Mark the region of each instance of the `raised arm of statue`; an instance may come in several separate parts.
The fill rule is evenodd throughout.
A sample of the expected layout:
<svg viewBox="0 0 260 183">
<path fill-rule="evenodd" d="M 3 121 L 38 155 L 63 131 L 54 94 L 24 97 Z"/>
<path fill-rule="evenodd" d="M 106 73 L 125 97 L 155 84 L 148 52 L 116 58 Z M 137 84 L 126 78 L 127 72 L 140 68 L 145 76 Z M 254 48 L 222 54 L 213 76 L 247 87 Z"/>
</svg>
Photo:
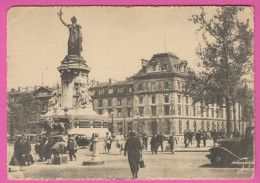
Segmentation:
<svg viewBox="0 0 260 183">
<path fill-rule="evenodd" d="M 68 24 L 67 24 L 63 21 L 62 16 L 63 13 L 60 9 L 60 13 L 59 11 L 58 14 L 62 23 L 66 26 L 68 26 Z"/>
</svg>

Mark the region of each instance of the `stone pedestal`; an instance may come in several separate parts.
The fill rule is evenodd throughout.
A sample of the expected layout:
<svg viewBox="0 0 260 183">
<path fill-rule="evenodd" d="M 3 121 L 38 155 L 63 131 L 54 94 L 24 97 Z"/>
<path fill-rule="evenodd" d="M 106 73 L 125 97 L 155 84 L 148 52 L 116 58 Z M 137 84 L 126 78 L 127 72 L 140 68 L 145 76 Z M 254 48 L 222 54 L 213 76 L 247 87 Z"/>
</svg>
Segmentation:
<svg viewBox="0 0 260 183">
<path fill-rule="evenodd" d="M 91 166 L 92 165 L 101 165 L 105 163 L 105 161 L 100 159 L 102 158 L 99 157 L 99 142 L 98 137 L 95 137 L 92 141 L 93 146 L 93 150 L 92 159 L 89 161 L 87 161 L 83 162 L 83 165 Z"/>
</svg>

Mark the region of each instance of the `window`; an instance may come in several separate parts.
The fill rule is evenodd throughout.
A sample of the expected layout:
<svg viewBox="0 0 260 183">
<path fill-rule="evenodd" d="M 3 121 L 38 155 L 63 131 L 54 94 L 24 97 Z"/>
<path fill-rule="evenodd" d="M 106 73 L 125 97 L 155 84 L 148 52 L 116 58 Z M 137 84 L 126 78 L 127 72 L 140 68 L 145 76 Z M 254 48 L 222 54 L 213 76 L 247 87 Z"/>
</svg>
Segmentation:
<svg viewBox="0 0 260 183">
<path fill-rule="evenodd" d="M 178 95 L 178 103 L 181 103 L 181 95 Z"/>
<path fill-rule="evenodd" d="M 133 92 L 132 91 L 132 87 L 131 86 L 127 88 L 129 93 Z"/>
<path fill-rule="evenodd" d="M 99 90 L 99 94 L 102 95 L 100 94 L 104 94 L 104 88 L 103 88 Z"/>
<path fill-rule="evenodd" d="M 181 116 L 181 105 L 178 105 L 178 115 Z"/>
<path fill-rule="evenodd" d="M 167 64 L 163 64 L 162 69 L 163 70 L 167 70 Z"/>
<path fill-rule="evenodd" d="M 187 95 L 185 98 L 186 104 L 190 103 L 189 102 L 189 99 Z"/>
<path fill-rule="evenodd" d="M 127 104 L 128 106 L 132 105 L 132 99 L 130 98 L 127 99 Z"/>
<path fill-rule="evenodd" d="M 203 106 L 199 107 L 201 108 L 201 117 L 204 117 L 204 107 Z"/>
<path fill-rule="evenodd" d="M 132 122 L 128 122 L 128 131 L 131 131 L 132 129 Z"/>
<path fill-rule="evenodd" d="M 189 116 L 189 106 L 185 106 L 185 112 L 186 116 Z"/>
<path fill-rule="evenodd" d="M 156 65 L 153 65 L 152 67 L 152 71 L 156 71 Z"/>
<path fill-rule="evenodd" d="M 180 90 L 181 88 L 181 82 L 179 81 L 177 81 L 177 89 Z"/>
<path fill-rule="evenodd" d="M 112 99 L 108 99 L 108 106 L 111 107 L 112 105 Z"/>
<path fill-rule="evenodd" d="M 233 119 L 233 112 L 234 111 L 230 110 L 230 118 Z"/>
<path fill-rule="evenodd" d="M 121 133 L 123 132 L 123 124 L 124 123 L 121 122 L 117 123 L 118 127 L 118 132 Z"/>
<path fill-rule="evenodd" d="M 201 126 L 202 130 L 205 130 L 204 121 L 201 121 Z"/>
<path fill-rule="evenodd" d="M 221 109 L 220 112 L 220 116 L 222 119 L 224 115 L 223 114 L 223 109 Z"/>
<path fill-rule="evenodd" d="M 116 90 L 118 90 L 118 93 L 123 93 L 124 89 L 123 87 L 120 87 Z"/>
<path fill-rule="evenodd" d="M 214 117 L 214 109 L 211 109 L 211 117 L 215 118 Z"/>
<path fill-rule="evenodd" d="M 142 105 L 143 103 L 143 97 L 139 97 L 139 104 Z"/>
<path fill-rule="evenodd" d="M 179 70 L 179 66 L 177 64 L 176 69 Z"/>
<path fill-rule="evenodd" d="M 182 122 L 183 121 L 179 120 L 179 132 L 181 135 L 182 131 Z"/>
<path fill-rule="evenodd" d="M 186 121 L 186 130 L 189 130 L 190 126 L 189 128 L 189 121 Z"/>
<path fill-rule="evenodd" d="M 152 91 L 156 90 L 156 83 L 151 83 L 151 89 Z"/>
<path fill-rule="evenodd" d="M 156 116 L 157 114 L 157 107 L 156 106 L 152 106 L 151 108 L 152 114 L 152 116 Z"/>
<path fill-rule="evenodd" d="M 119 107 L 119 109 L 117 109 L 117 117 L 120 118 L 122 117 L 122 111 Z"/>
<path fill-rule="evenodd" d="M 207 122 L 207 132 L 211 131 L 210 130 L 210 124 L 208 120 Z"/>
<path fill-rule="evenodd" d="M 102 107 L 103 105 L 102 100 L 99 100 L 98 103 L 98 107 Z"/>
<path fill-rule="evenodd" d="M 139 107 L 139 114 L 142 118 L 144 115 L 144 107 Z"/>
<path fill-rule="evenodd" d="M 164 108 L 164 114 L 166 115 L 170 115 L 170 106 L 169 105 L 165 105 Z"/>
<path fill-rule="evenodd" d="M 138 84 L 138 91 L 143 91 L 143 84 Z"/>
<path fill-rule="evenodd" d="M 113 88 L 109 88 L 108 90 L 108 94 L 113 94 Z"/>
<path fill-rule="evenodd" d="M 196 116 L 196 108 L 197 107 L 193 106 L 193 116 Z"/>
<path fill-rule="evenodd" d="M 209 108 L 206 108 L 206 117 L 209 117 Z"/>
<path fill-rule="evenodd" d="M 131 117 L 131 108 L 127 108 L 127 117 Z"/>
<path fill-rule="evenodd" d="M 103 110 L 101 109 L 99 109 L 98 112 L 99 115 L 102 115 L 103 114 Z"/>
<path fill-rule="evenodd" d="M 214 104 L 211 104 L 211 107 L 214 107 Z"/>
<path fill-rule="evenodd" d="M 155 104 L 156 102 L 156 96 L 154 95 L 152 95 L 152 104 Z"/>
<path fill-rule="evenodd" d="M 169 89 L 169 82 L 164 82 L 164 89 Z"/>
<path fill-rule="evenodd" d="M 164 95 L 164 99 L 165 103 L 169 103 L 169 95 Z"/>
<path fill-rule="evenodd" d="M 219 118 L 219 109 L 216 109 L 216 118 Z"/>
<path fill-rule="evenodd" d="M 194 121 L 194 132 L 198 131 L 197 130 L 197 123 L 198 122 Z"/>
<path fill-rule="evenodd" d="M 117 106 L 122 106 L 122 99 L 118 99 L 117 102 Z"/>
</svg>

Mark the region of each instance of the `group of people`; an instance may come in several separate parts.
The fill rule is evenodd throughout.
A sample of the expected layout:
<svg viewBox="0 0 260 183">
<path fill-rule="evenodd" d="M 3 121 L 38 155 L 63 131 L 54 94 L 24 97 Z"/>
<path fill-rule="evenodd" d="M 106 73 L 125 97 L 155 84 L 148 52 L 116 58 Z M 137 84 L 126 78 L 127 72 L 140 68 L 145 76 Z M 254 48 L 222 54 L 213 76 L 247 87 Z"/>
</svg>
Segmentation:
<svg viewBox="0 0 260 183">
<path fill-rule="evenodd" d="M 203 143 L 204 148 L 207 144 L 207 140 L 209 137 L 206 131 L 202 130 L 198 130 L 197 132 L 193 132 L 190 130 L 185 130 L 184 133 L 184 142 L 185 148 L 188 148 L 190 144 L 191 145 L 193 144 L 194 136 L 197 143 L 197 147 L 200 148 L 201 140 Z M 211 137 L 213 138 L 214 144 L 217 142 L 217 134 L 215 130 L 213 130 Z"/>
<path fill-rule="evenodd" d="M 152 136 L 150 144 L 151 146 L 151 150 L 152 154 L 157 154 L 158 150 L 159 146 L 160 147 L 162 152 L 164 151 L 163 142 L 163 138 L 164 138 L 161 132 L 160 133 L 159 135 L 155 135 L 155 134 Z M 168 142 L 169 148 L 172 153 L 174 153 L 175 137 L 174 133 L 171 134 L 173 135 L 170 135 Z"/>
<path fill-rule="evenodd" d="M 30 152 L 31 152 L 31 146 L 27 137 L 24 133 L 22 136 L 19 136 L 14 145 L 14 151 L 10 164 L 13 165 L 19 165 L 20 167 L 20 171 L 22 166 L 28 166 L 34 163 L 34 160 Z"/>
</svg>

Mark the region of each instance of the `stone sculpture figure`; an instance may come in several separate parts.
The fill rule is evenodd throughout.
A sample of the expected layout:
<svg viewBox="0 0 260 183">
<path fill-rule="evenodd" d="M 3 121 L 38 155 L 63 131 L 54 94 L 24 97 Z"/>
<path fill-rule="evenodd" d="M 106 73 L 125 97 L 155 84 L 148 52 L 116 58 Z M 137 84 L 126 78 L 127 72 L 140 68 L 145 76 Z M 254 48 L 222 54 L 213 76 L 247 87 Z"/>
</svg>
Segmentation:
<svg viewBox="0 0 260 183">
<path fill-rule="evenodd" d="M 82 39 L 81 26 L 76 23 L 77 21 L 76 17 L 74 16 L 71 18 L 72 24 L 67 24 L 63 21 L 62 16 L 63 13 L 60 9 L 60 12 L 58 14 L 62 23 L 69 28 L 69 32 L 68 49 L 68 55 L 75 55 L 79 56 L 81 55 L 82 47 Z"/>
</svg>

